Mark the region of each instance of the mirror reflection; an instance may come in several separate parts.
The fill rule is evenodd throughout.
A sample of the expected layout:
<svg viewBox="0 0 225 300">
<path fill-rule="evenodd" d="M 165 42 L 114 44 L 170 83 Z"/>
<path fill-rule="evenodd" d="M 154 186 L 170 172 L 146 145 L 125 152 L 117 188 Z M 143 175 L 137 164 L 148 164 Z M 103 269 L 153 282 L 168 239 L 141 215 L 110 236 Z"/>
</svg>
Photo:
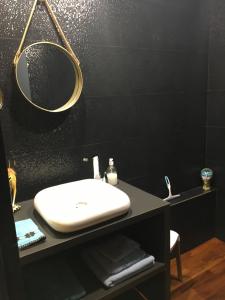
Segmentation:
<svg viewBox="0 0 225 300">
<path fill-rule="evenodd" d="M 47 42 L 39 42 L 34 44 L 33 44 L 24 49 L 19 58 L 16 68 L 16 76 L 18 85 L 21 91 L 28 101 L 29 101 L 34 105 L 42 109 L 50 111 L 54 111 L 64 107 L 63 110 L 73 106 L 69 104 L 71 101 L 76 102 L 80 95 L 79 91 L 77 89 L 79 70 L 72 57 L 65 49 L 58 45 Z M 78 91 L 79 95 L 76 95 Z"/>
</svg>

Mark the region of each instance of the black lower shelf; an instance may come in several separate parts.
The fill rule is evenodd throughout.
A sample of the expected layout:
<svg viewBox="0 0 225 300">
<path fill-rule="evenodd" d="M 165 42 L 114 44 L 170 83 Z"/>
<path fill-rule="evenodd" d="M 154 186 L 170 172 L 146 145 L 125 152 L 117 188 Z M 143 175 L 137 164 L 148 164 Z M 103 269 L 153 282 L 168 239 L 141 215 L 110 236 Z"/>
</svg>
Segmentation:
<svg viewBox="0 0 225 300">
<path fill-rule="evenodd" d="M 62 291 L 66 289 L 73 291 L 73 281 L 71 281 L 71 277 L 75 276 L 86 291 L 86 295 L 81 300 L 106 300 L 114 298 L 133 288 L 138 285 L 162 272 L 165 272 L 166 268 L 164 263 L 156 262 L 153 266 L 148 269 L 137 274 L 115 286 L 110 288 L 106 288 L 96 277 L 93 272 L 89 269 L 77 252 L 72 254 L 63 261 L 67 265 L 66 269 L 62 266 L 61 272 L 64 272 L 65 276 L 70 274 L 67 281 L 66 276 L 63 280 L 64 282 L 60 288 Z M 45 281 L 49 282 L 52 288 L 51 276 L 47 276 L 43 275 L 43 279 L 39 279 L 40 273 L 45 275 L 45 268 L 50 268 L 50 264 L 43 261 L 41 269 L 40 268 L 40 264 L 37 262 L 32 265 L 25 266 L 23 270 L 25 277 L 25 287 L 28 286 L 29 292 L 27 295 L 29 299 L 37 299 L 37 294 L 33 295 L 35 292 L 35 288 L 30 288 L 30 286 L 33 286 L 33 282 L 39 282 L 39 288 L 44 291 L 44 296 L 49 294 L 45 289 L 48 285 Z M 62 274 L 59 273 L 59 279 Z M 60 270 L 56 270 L 57 274 Z M 70 271 L 67 271 L 68 266 Z M 52 295 L 54 297 L 58 295 Z M 68 282 L 70 284 L 68 287 Z M 54 261 L 50 263 L 54 263 Z"/>
<path fill-rule="evenodd" d="M 87 291 L 87 295 L 82 298 L 82 300 L 102 300 L 111 299 L 132 288 L 136 286 L 146 280 L 149 279 L 158 274 L 165 271 L 165 264 L 157 262 L 156 262 L 153 267 L 152 267 L 147 270 L 143 271 L 132 277 L 122 282 L 114 287 L 109 288 L 105 288 L 95 277 L 91 272 L 91 274 L 87 272 L 85 268 L 84 270 L 85 274 L 83 274 L 85 279 L 81 281 Z M 87 274 L 90 274 L 90 276 L 87 276 Z"/>
</svg>

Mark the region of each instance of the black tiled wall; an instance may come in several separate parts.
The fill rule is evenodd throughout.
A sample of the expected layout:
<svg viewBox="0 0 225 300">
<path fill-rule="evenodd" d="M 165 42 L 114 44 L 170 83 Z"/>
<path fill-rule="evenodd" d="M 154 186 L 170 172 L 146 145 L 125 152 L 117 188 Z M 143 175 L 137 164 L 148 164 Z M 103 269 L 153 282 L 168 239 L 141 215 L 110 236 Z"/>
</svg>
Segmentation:
<svg viewBox="0 0 225 300">
<path fill-rule="evenodd" d="M 215 171 L 215 182 L 218 187 L 218 203 L 217 207 L 218 235 L 221 238 L 225 240 L 225 183 L 224 185 L 225 179 L 225 2 L 221 0 L 211 1 L 210 11 L 209 42 L 209 58 L 208 81 L 207 112 L 207 122 L 206 145 L 206 159 L 207 165 Z"/>
<path fill-rule="evenodd" d="M 81 158 L 99 155 L 101 172 L 107 167 L 108 157 L 114 157 L 120 178 L 158 195 L 165 196 L 166 192 L 163 176 L 168 175 L 171 179 L 175 192 L 183 191 L 200 184 L 199 172 L 204 165 L 206 96 L 207 80 L 207 52 L 208 38 L 205 0 L 141 0 L 52 0 L 51 3 L 64 31 L 81 62 L 84 79 L 84 88 L 82 96 L 76 106 L 63 114 L 48 114 L 37 111 L 27 104 L 16 92 L 12 67 L 12 60 L 17 48 L 33 2 L 29 0 L 14 1 L 10 0 L 2 0 L 1 5 L 0 30 L 0 84 L 3 88 L 6 97 L 4 110 L 1 114 L 8 160 L 15 160 L 18 179 L 18 199 L 23 200 L 34 196 L 36 192 L 47 186 L 92 176 L 92 162 L 84 163 Z M 59 41 L 55 31 L 44 9 L 39 7 L 35 15 L 26 43 L 42 39 Z"/>
</svg>

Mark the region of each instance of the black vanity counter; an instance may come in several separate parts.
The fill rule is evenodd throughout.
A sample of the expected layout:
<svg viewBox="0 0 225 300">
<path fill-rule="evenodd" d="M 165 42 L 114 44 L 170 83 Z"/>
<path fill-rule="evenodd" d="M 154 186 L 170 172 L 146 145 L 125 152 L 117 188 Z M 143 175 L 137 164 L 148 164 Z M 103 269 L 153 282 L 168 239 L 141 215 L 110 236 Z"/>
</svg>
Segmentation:
<svg viewBox="0 0 225 300">
<path fill-rule="evenodd" d="M 39 228 L 46 236 L 46 240 L 21 251 L 19 252 L 20 258 L 22 264 L 26 264 L 31 262 L 54 254 L 86 242 L 101 236 L 112 233 L 119 230 L 145 220 L 163 211 L 169 204 L 156 197 L 120 180 L 117 187 L 128 195 L 131 201 L 131 206 L 129 212 L 126 214 L 103 223 L 98 224 L 71 234 L 59 233 L 53 230 L 38 214 L 34 209 L 33 203 L 33 199 L 25 201 L 21 203 L 22 207 L 21 210 L 14 215 L 15 221 L 31 218 Z"/>
<path fill-rule="evenodd" d="M 199 186 L 187 191 L 183 192 L 180 197 L 172 199 L 168 201 L 171 205 L 170 212 L 171 229 L 172 229 L 179 233 L 181 241 L 181 253 L 185 252 L 203 243 L 216 236 L 216 217 L 217 195 L 217 190 L 213 188 L 207 191 L 203 190 L 202 186 Z"/>
</svg>

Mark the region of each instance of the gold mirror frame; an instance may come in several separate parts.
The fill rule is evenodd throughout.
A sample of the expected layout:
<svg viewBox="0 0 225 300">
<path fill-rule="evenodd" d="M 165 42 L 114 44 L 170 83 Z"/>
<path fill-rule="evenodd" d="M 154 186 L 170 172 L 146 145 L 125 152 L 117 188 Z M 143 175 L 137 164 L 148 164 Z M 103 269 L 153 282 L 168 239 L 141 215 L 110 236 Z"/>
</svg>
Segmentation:
<svg viewBox="0 0 225 300">
<path fill-rule="evenodd" d="M 83 78 L 80 66 L 80 62 L 73 51 L 62 30 L 58 22 L 54 13 L 47 0 L 35 0 L 25 29 L 18 49 L 15 55 L 13 62 L 15 69 L 16 78 L 17 84 L 25 99 L 29 101 L 35 107 L 44 111 L 51 112 L 61 112 L 66 110 L 72 107 L 76 103 L 80 96 L 82 91 L 83 85 Z M 22 90 L 19 83 L 17 73 L 17 69 L 18 63 L 22 54 L 30 47 L 37 44 L 48 44 L 53 45 L 58 48 L 62 50 L 69 58 L 73 64 L 74 69 L 76 77 L 76 81 L 72 96 L 70 98 L 64 105 L 56 109 L 52 110 L 47 109 L 40 106 L 32 102 L 32 100 L 27 97 Z M 36 7 L 39 2 L 44 4 L 46 7 L 50 17 L 52 21 L 55 26 L 57 31 L 65 46 L 65 48 L 57 44 L 51 42 L 43 41 L 34 43 L 28 46 L 22 51 L 23 45 L 33 17 Z"/>
<path fill-rule="evenodd" d="M 2 91 L 0 88 L 0 111 L 3 107 L 4 99 L 4 96 Z"/>
</svg>

